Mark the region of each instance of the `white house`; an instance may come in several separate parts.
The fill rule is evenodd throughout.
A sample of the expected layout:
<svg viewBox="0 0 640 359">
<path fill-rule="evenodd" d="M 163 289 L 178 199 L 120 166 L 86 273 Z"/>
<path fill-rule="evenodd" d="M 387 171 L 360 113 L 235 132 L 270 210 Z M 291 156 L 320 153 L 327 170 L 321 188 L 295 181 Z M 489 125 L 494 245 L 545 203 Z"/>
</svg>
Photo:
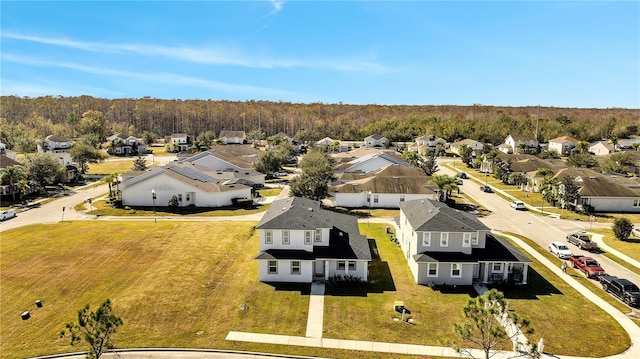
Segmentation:
<svg viewBox="0 0 640 359">
<path fill-rule="evenodd" d="M 597 141 L 593 143 L 591 143 L 591 144 L 588 151 L 593 154 L 596 155 L 606 155 L 614 152 L 614 148 L 612 144 L 610 144 L 606 141 Z"/>
<path fill-rule="evenodd" d="M 527 284 L 528 265 L 531 261 L 506 241 L 492 235 L 490 229 L 470 214 L 450 208 L 444 203 L 428 200 L 417 200 L 400 203 L 400 215 L 397 219 L 397 238 L 416 283 L 423 284 L 471 285 L 476 282 L 483 283 L 508 281 L 521 284 Z"/>
<path fill-rule="evenodd" d="M 473 151 L 483 151 L 485 146 L 484 145 L 484 144 L 478 141 L 470 139 L 463 139 L 465 140 L 458 141 L 451 144 L 450 147 L 451 152 L 461 155 L 462 151 L 461 149 L 463 145 L 465 145 L 471 149 Z"/>
<path fill-rule="evenodd" d="M 193 166 L 176 165 L 161 167 L 157 167 L 150 171 L 124 181 L 120 186 L 122 194 L 122 204 L 126 206 L 144 206 L 149 207 L 153 206 L 166 207 L 173 196 L 177 196 L 179 208 L 191 205 L 198 207 L 220 207 L 233 205 L 233 199 L 247 199 L 252 197 L 251 187 L 240 184 L 232 184 L 228 185 Z"/>
<path fill-rule="evenodd" d="M 72 140 L 68 138 L 62 136 L 54 135 L 49 135 L 42 141 L 37 142 L 37 146 L 38 152 L 53 153 L 69 152 L 72 146 Z"/>
<path fill-rule="evenodd" d="M 190 139 L 188 135 L 184 133 L 174 133 L 167 137 L 165 140 L 167 144 L 174 144 L 178 146 L 180 152 L 181 151 L 186 151 L 189 149 L 190 143 Z"/>
<path fill-rule="evenodd" d="M 370 136 L 369 136 L 364 139 L 365 147 L 371 148 L 372 147 L 388 147 L 389 143 L 388 138 L 384 137 L 379 134 L 374 134 Z"/>
<path fill-rule="evenodd" d="M 105 147 L 107 148 L 107 152 L 114 155 L 137 155 L 146 153 L 146 145 L 142 144 L 140 139 L 136 138 L 136 137 L 121 133 L 118 133 L 111 136 L 107 137 L 107 143 Z"/>
<path fill-rule="evenodd" d="M 309 283 L 315 280 L 325 281 L 332 277 L 355 277 L 365 282 L 368 280 L 368 265 L 372 258 L 367 239 L 359 233 L 357 219 L 351 216 L 322 209 L 319 202 L 298 197 L 292 197 L 275 201 L 266 212 L 256 227 L 259 233 L 260 251 L 255 258 L 258 262 L 258 279 L 263 282 L 284 282 Z"/>
<path fill-rule="evenodd" d="M 244 144 L 246 140 L 246 135 L 245 131 L 221 131 L 219 137 L 219 139 L 223 141 L 226 144 Z"/>
<path fill-rule="evenodd" d="M 395 164 L 390 164 L 380 170 L 367 173 L 361 173 L 349 172 L 338 175 L 340 183 L 329 188 L 329 192 L 333 197 L 336 206 L 350 208 L 397 208 L 400 202 L 409 201 L 417 199 L 436 199 L 436 193 L 430 176 L 426 176 L 422 170 L 417 168 L 410 168 Z"/>
<path fill-rule="evenodd" d="M 504 143 L 508 145 L 513 153 L 519 153 L 520 144 L 525 143 L 527 149 L 538 149 L 539 143 L 535 138 L 527 136 L 517 135 L 513 135 L 509 134 L 505 139 Z"/>
<path fill-rule="evenodd" d="M 553 139 L 549 140 L 548 149 L 550 151 L 554 151 L 558 154 L 562 156 L 566 156 L 570 155 L 572 151 L 576 146 L 579 141 L 571 136 L 563 136 Z"/>
</svg>

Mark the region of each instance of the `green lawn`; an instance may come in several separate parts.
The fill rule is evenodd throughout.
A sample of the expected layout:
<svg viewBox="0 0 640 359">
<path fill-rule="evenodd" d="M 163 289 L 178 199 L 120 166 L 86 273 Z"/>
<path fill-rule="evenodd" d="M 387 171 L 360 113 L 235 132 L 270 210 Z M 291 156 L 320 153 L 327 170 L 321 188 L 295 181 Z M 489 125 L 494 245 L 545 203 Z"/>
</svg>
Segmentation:
<svg viewBox="0 0 640 359">
<path fill-rule="evenodd" d="M 83 348 L 69 346 L 67 341 L 58 337 L 66 322 L 73 320 L 78 309 L 88 303 L 95 307 L 109 297 L 125 324 L 115 337 L 118 347 L 185 347 L 230 349 L 342 358 L 401 358 L 397 355 L 230 342 L 223 340 L 228 331 L 250 331 L 278 334 L 305 335 L 310 285 L 268 285 L 257 281 L 257 264 L 253 259 L 259 248 L 254 222 L 191 222 L 187 221 L 153 222 L 78 221 L 27 227 L 3 232 L 0 253 L 1 306 L 0 351 L 3 357 L 22 357 L 76 351 Z M 361 231 L 368 236 L 377 238 L 372 247 L 379 256 L 371 265 L 369 285 L 344 289 L 329 289 L 325 301 L 325 337 L 404 342 L 439 345 L 441 339 L 453 339 L 452 323 L 462 318 L 461 309 L 470 294 L 463 287 L 456 293 L 445 293 L 414 284 L 399 247 L 388 239 L 383 224 L 362 224 Z M 508 293 L 508 299 L 513 309 L 532 318 L 540 336 L 544 337 L 548 351 L 564 355 L 605 356 L 620 352 L 628 346 L 628 340 L 601 338 L 626 338 L 619 325 L 552 274 L 534 263 L 531 285 Z M 417 325 L 394 322 L 392 306 L 394 300 L 403 300 L 412 313 Z M 600 340 L 588 340 L 573 333 L 578 325 L 584 332 L 598 332 Z M 26 310 L 32 311 L 32 318 L 22 322 L 19 314 Z M 34 301 L 40 299 L 44 308 L 36 308 Z M 242 303 L 247 303 L 248 311 L 239 310 Z"/>
<path fill-rule="evenodd" d="M 611 229 L 598 228 L 590 231 L 604 235 L 603 236 L 603 241 L 612 248 L 617 250 L 636 260 L 640 259 L 640 239 L 636 238 L 628 238 L 627 240 L 623 241 L 618 240 L 614 235 Z M 609 253 L 605 253 L 604 255 L 617 262 L 640 276 L 640 269 Z"/>
<path fill-rule="evenodd" d="M 170 216 L 175 217 L 202 217 L 224 216 L 226 217 L 252 214 L 266 211 L 271 204 L 259 205 L 246 208 L 228 207 L 209 208 L 195 207 L 179 207 L 175 210 L 167 206 L 156 206 L 154 212 L 154 207 L 135 207 L 113 208 L 104 198 L 93 202 L 91 205 L 87 203 L 80 203 L 73 207 L 78 211 L 87 210 L 88 214 L 104 216 L 147 216 L 153 219 L 154 213 L 156 217 Z"/>
<path fill-rule="evenodd" d="M 130 158 L 130 159 L 114 161 L 109 161 L 98 163 L 92 163 L 88 164 L 89 168 L 88 169 L 87 174 L 96 174 L 107 175 L 115 173 L 122 174 L 131 171 L 133 168 L 133 162 L 135 158 Z M 150 165 L 150 160 L 148 160 L 146 165 Z"/>
</svg>

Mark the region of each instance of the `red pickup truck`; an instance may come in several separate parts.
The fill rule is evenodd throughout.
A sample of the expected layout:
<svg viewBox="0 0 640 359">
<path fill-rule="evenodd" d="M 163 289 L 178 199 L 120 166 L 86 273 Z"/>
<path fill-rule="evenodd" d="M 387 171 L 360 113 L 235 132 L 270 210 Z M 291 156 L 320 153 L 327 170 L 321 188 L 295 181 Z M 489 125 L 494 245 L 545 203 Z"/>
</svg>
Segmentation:
<svg viewBox="0 0 640 359">
<path fill-rule="evenodd" d="M 580 270 L 589 278 L 596 278 L 605 275 L 605 271 L 600 265 L 594 258 L 581 255 L 573 255 L 569 257 L 572 267 Z"/>
</svg>

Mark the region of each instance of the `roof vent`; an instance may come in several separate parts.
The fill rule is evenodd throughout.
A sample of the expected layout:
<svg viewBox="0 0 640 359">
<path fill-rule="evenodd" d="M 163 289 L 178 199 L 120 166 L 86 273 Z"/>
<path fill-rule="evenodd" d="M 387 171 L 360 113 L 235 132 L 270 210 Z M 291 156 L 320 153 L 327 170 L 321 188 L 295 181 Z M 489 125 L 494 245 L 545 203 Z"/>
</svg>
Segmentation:
<svg viewBox="0 0 640 359">
<path fill-rule="evenodd" d="M 401 177 L 397 176 L 393 176 L 394 179 L 398 179 Z"/>
<path fill-rule="evenodd" d="M 314 210 L 312 209 L 314 208 L 310 207 L 307 209 L 312 212 Z"/>
</svg>

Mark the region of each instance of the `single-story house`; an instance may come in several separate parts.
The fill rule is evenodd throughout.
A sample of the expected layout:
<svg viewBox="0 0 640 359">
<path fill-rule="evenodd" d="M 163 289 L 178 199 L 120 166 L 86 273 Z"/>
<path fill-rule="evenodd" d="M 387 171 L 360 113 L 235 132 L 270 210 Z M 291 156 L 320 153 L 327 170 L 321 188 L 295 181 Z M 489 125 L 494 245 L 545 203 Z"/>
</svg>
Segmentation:
<svg viewBox="0 0 640 359">
<path fill-rule="evenodd" d="M 549 140 L 548 147 L 548 151 L 555 151 L 558 155 L 563 156 L 569 156 L 579 142 L 580 141 L 570 136 L 563 136 Z"/>
<path fill-rule="evenodd" d="M 219 139 L 223 141 L 226 144 L 244 144 L 246 141 L 246 135 L 245 131 L 221 131 L 219 137 Z"/>
<path fill-rule="evenodd" d="M 389 144 L 389 140 L 385 137 L 381 136 L 381 135 L 376 133 L 370 136 L 364 138 L 365 147 L 371 148 L 374 147 L 382 147 L 386 148 Z"/>
</svg>

